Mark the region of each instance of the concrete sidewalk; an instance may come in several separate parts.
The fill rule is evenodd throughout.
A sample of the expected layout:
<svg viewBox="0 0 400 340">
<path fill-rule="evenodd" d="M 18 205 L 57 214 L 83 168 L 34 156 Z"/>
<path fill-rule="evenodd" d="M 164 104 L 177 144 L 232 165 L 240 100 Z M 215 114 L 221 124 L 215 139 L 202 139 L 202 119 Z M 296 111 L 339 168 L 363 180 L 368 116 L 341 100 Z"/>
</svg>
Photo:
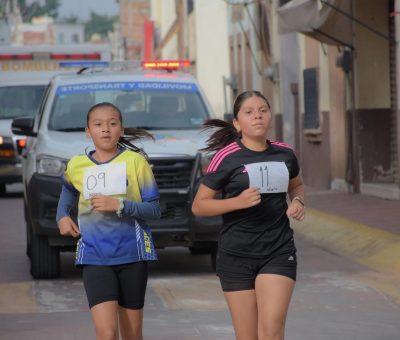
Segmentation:
<svg viewBox="0 0 400 340">
<path fill-rule="evenodd" d="M 355 194 L 325 190 L 318 190 L 311 188 L 306 188 L 306 219 L 302 222 L 296 222 L 292 223 L 295 232 L 323 248 L 365 266 L 370 269 L 366 280 L 374 287 L 393 297 L 396 301 L 400 303 L 400 253 L 400 201 L 392 201 Z"/>
</svg>

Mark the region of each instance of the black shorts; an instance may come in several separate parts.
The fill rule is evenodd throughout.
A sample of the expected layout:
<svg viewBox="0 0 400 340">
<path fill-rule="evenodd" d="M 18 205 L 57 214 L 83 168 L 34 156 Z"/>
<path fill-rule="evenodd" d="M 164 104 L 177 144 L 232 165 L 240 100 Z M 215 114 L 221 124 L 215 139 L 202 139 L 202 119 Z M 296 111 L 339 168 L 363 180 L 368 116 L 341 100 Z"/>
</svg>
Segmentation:
<svg viewBox="0 0 400 340">
<path fill-rule="evenodd" d="M 222 250 L 218 252 L 217 257 L 216 272 L 220 280 L 223 291 L 227 292 L 232 291 L 248 290 L 255 289 L 255 281 L 258 274 L 274 274 L 286 276 L 296 281 L 297 267 L 296 247 L 292 247 L 286 252 L 266 258 L 253 258 L 236 256 L 223 251 Z"/>
<path fill-rule="evenodd" d="M 83 265 L 83 279 L 84 285 L 90 309 L 97 304 L 109 301 L 118 301 L 119 306 L 129 309 L 142 309 L 144 305 L 144 301 L 148 277 L 147 262 L 143 261 L 139 262 L 110 266 L 88 265 Z"/>
</svg>

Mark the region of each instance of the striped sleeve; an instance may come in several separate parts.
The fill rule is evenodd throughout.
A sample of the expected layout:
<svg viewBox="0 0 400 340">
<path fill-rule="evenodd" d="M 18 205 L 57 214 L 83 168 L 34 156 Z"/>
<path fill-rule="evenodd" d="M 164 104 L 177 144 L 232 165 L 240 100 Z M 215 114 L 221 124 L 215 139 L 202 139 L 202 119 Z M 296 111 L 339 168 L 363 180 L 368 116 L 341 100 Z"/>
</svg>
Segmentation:
<svg viewBox="0 0 400 340">
<path fill-rule="evenodd" d="M 240 150 L 239 146 L 235 141 L 220 150 L 214 155 L 207 169 L 207 173 L 202 179 L 202 183 L 208 187 L 214 190 L 220 190 L 228 182 L 231 170 L 226 164 L 227 157 Z"/>
<path fill-rule="evenodd" d="M 211 173 L 216 172 L 218 168 L 224 159 L 225 158 L 229 155 L 239 150 L 241 150 L 240 149 L 239 145 L 235 142 L 232 143 L 226 146 L 217 152 L 212 159 L 208 168 L 207 169 L 207 173 Z"/>
</svg>

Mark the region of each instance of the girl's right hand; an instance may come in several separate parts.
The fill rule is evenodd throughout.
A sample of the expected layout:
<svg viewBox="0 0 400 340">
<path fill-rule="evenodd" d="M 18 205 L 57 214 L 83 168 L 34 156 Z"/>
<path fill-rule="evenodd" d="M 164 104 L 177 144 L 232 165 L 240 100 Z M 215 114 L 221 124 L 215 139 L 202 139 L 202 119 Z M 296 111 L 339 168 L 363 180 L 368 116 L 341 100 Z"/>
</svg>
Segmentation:
<svg viewBox="0 0 400 340">
<path fill-rule="evenodd" d="M 75 223 L 69 216 L 65 216 L 58 221 L 58 225 L 60 232 L 61 235 L 67 236 L 69 235 L 74 237 L 78 237 L 80 234 L 80 232 L 78 227 Z"/>
<path fill-rule="evenodd" d="M 243 209 L 252 207 L 259 204 L 261 201 L 261 195 L 259 191 L 259 188 L 252 187 L 242 191 L 242 192 L 238 197 L 237 195 L 238 201 L 238 209 Z"/>
</svg>

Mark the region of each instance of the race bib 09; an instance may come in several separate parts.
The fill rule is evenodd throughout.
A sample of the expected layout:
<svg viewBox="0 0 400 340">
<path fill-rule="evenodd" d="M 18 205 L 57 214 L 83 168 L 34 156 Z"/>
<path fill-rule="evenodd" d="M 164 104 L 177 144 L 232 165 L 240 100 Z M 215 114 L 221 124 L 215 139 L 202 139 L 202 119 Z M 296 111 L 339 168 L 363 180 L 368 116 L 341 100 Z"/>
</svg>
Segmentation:
<svg viewBox="0 0 400 340">
<path fill-rule="evenodd" d="M 249 178 L 249 186 L 259 188 L 261 193 L 278 193 L 287 192 L 289 181 L 289 173 L 286 164 L 283 162 L 261 162 L 259 163 L 254 163 L 245 165 L 245 168 L 248 174 Z"/>
<path fill-rule="evenodd" d="M 103 164 L 91 167 L 85 168 L 83 187 L 84 194 L 84 198 L 87 199 L 97 194 L 106 195 L 111 195 L 126 194 L 126 185 L 127 181 L 126 176 L 126 163 L 110 163 L 108 164 Z"/>
</svg>

